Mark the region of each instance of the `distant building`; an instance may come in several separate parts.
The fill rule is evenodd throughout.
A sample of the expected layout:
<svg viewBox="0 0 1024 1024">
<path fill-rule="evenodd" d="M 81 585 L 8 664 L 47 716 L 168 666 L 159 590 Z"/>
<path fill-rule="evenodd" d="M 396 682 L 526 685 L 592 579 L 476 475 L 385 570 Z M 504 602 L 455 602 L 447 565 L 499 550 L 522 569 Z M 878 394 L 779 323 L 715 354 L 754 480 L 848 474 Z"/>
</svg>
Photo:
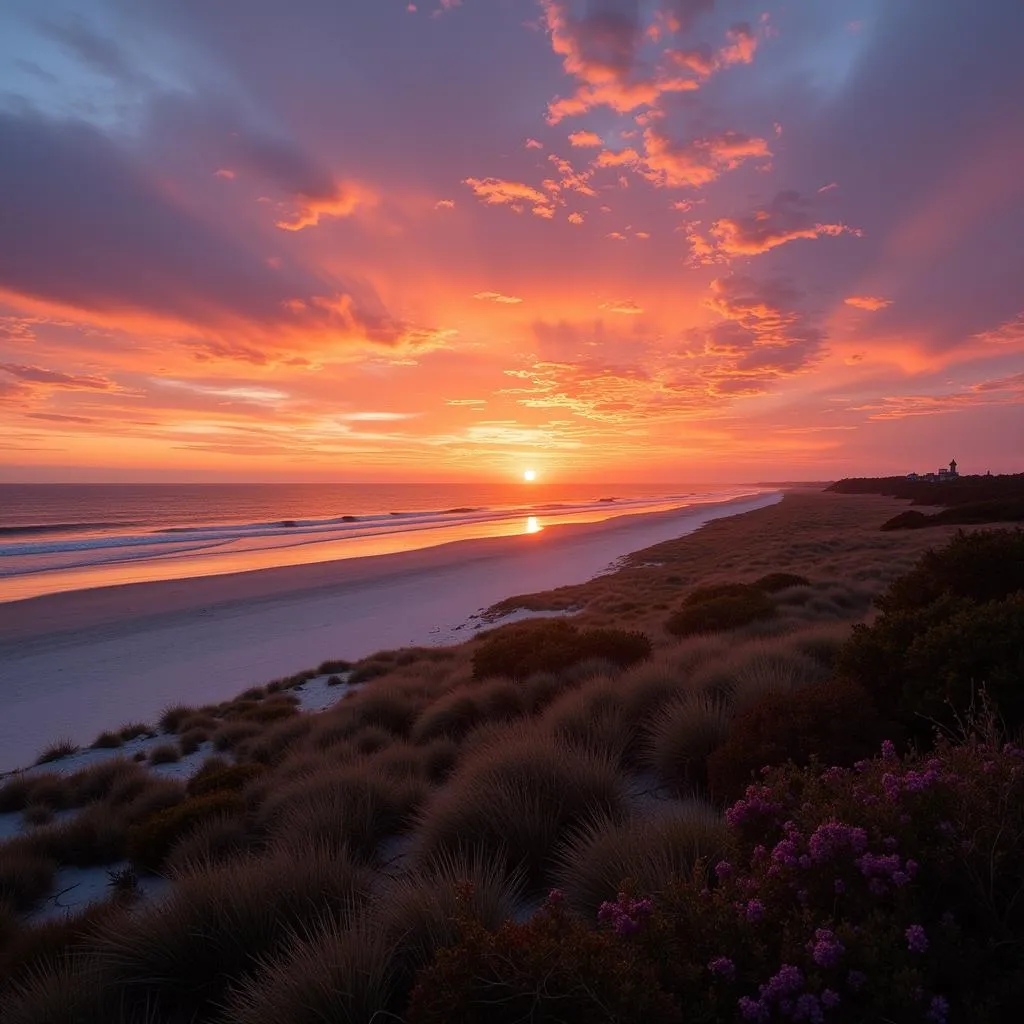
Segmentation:
<svg viewBox="0 0 1024 1024">
<path fill-rule="evenodd" d="M 952 459 L 948 468 L 941 468 L 935 473 L 930 473 L 922 475 L 913 472 L 906 474 L 906 480 L 914 482 L 945 482 L 959 477 L 956 460 Z"/>
</svg>

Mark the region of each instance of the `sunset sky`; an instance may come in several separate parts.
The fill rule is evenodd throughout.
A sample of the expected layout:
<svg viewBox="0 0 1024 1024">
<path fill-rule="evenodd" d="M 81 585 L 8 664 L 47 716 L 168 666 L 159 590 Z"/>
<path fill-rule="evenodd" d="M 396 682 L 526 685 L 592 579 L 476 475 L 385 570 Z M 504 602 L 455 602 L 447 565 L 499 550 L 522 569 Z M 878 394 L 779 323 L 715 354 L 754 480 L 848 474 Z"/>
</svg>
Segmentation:
<svg viewBox="0 0 1024 1024">
<path fill-rule="evenodd" d="M 963 473 L 1024 470 L 1024 3 L 989 0 L 227 0 L 4 0 L 0 19 L 0 480 L 484 480 L 518 477 L 531 465 L 543 480 L 712 481 L 788 479 L 931 470 L 955 456 Z"/>
</svg>

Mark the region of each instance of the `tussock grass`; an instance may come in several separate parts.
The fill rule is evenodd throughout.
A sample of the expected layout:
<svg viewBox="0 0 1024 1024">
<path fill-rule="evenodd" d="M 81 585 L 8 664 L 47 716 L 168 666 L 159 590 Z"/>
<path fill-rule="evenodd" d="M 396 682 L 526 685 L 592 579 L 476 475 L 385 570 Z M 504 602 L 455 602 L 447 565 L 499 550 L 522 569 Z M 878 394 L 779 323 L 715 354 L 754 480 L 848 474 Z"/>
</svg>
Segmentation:
<svg viewBox="0 0 1024 1024">
<path fill-rule="evenodd" d="M 206 729 L 195 727 L 187 730 L 179 735 L 178 744 L 183 756 L 187 756 L 198 750 L 201 745 L 209 740 L 210 734 Z"/>
<path fill-rule="evenodd" d="M 201 824 L 214 818 L 229 816 L 240 817 L 244 811 L 244 803 L 237 794 L 229 792 L 215 792 L 202 796 L 192 797 L 140 820 L 130 828 L 127 838 L 127 851 L 131 860 L 140 867 L 150 870 L 157 870 L 177 843 L 188 836 Z"/>
<path fill-rule="evenodd" d="M 74 742 L 65 738 L 58 741 L 45 749 L 38 757 L 35 763 L 38 765 L 55 762 L 78 752 L 80 748 Z"/>
<path fill-rule="evenodd" d="M 135 722 L 125 724 L 120 728 L 119 733 L 123 740 L 127 741 L 141 737 L 149 738 L 156 735 L 152 728 L 144 723 Z"/>
<path fill-rule="evenodd" d="M 692 801 L 654 819 L 619 822 L 601 816 L 585 823 L 571 833 L 559 851 L 555 879 L 575 909 L 593 920 L 602 901 L 613 900 L 626 882 L 636 892 L 655 896 L 676 880 L 689 878 L 702 857 L 714 864 L 726 851 L 728 844 L 727 828 L 720 814 L 709 804 Z"/>
<path fill-rule="evenodd" d="M 242 744 L 259 736 L 261 731 L 257 724 L 240 721 L 226 723 L 220 726 L 212 736 L 213 745 L 217 751 L 226 752 L 234 750 Z"/>
<path fill-rule="evenodd" d="M 458 758 L 458 746 L 450 740 L 440 739 L 425 745 L 417 745 L 400 740 L 366 759 L 366 769 L 372 772 L 404 779 L 417 779 L 432 784 L 440 783 L 450 774 Z"/>
<path fill-rule="evenodd" d="M 325 920 L 316 927 L 292 941 L 280 956 L 262 962 L 259 971 L 231 993 L 223 1018 L 227 1024 L 318 1024 L 363 1024 L 394 1005 L 393 967 L 394 946 L 387 935 L 368 922 L 346 928 L 333 921 Z"/>
<path fill-rule="evenodd" d="M 646 758 L 661 780 L 683 794 L 703 790 L 707 781 L 706 761 L 709 755 L 724 743 L 728 736 L 730 720 L 728 708 L 723 702 L 713 699 L 688 695 L 677 700 L 662 710 L 650 724 L 647 735 Z"/>
<path fill-rule="evenodd" d="M 128 826 L 123 812 L 105 803 L 93 803 L 68 820 L 34 831 L 30 838 L 33 848 L 41 854 L 63 865 L 86 867 L 108 864 L 122 858 L 125 851 Z"/>
<path fill-rule="evenodd" d="M 358 767 L 335 769 L 324 768 L 291 784 L 276 787 L 270 792 L 257 815 L 257 826 L 269 834 L 275 846 L 292 850 L 296 843 L 316 842 L 329 849 L 346 850 L 368 862 L 375 857 L 380 842 L 385 838 L 405 831 L 426 794 L 426 785 L 417 780 L 397 778 Z"/>
<path fill-rule="evenodd" d="M 15 911 L 27 911 L 43 896 L 49 892 L 53 883 L 57 866 L 55 860 L 45 854 L 41 848 L 28 837 L 19 837 L 0 845 L 0 904 L 5 904 Z"/>
<path fill-rule="evenodd" d="M 280 722 L 265 728 L 259 736 L 249 746 L 249 756 L 251 760 L 267 765 L 277 764 L 313 730 L 314 723 L 311 717 L 298 717 Z"/>
<path fill-rule="evenodd" d="M 54 817 L 54 812 L 51 808 L 44 804 L 31 804 L 22 811 L 22 819 L 24 824 L 30 826 L 35 827 L 47 825 L 51 823 Z"/>
<path fill-rule="evenodd" d="M 132 1024 L 157 1024 L 157 1018 L 147 1014 L 141 1005 L 132 1016 L 121 1016 L 122 1001 L 106 987 L 94 959 L 84 955 L 68 955 L 52 964 L 29 972 L 13 983 L 9 992 L 3 994 L 4 1024 L 58 1024 L 85 1022 L 128 1022 Z"/>
<path fill-rule="evenodd" d="M 158 720 L 161 730 L 168 733 L 178 732 L 183 722 L 196 714 L 195 708 L 183 705 L 172 705 L 162 711 Z"/>
<path fill-rule="evenodd" d="M 179 746 L 173 743 L 165 743 L 157 746 L 152 749 L 149 754 L 149 764 L 156 765 L 178 762 L 181 758 L 181 752 Z"/>
<path fill-rule="evenodd" d="M 0 788 L 0 813 L 9 813 L 23 810 L 30 804 L 45 806 L 55 810 L 60 810 L 71 806 L 73 801 L 73 792 L 66 778 L 56 773 L 49 772 L 31 775 L 22 773 L 14 775 Z"/>
<path fill-rule="evenodd" d="M 251 845 L 246 823 L 238 816 L 216 816 L 200 822 L 185 836 L 176 842 L 164 862 L 164 871 L 173 878 L 209 869 L 244 855 Z"/>
<path fill-rule="evenodd" d="M 639 733 L 635 723 L 628 712 L 625 699 L 615 680 L 604 677 L 596 677 L 579 688 L 562 694 L 545 711 L 540 721 L 557 740 L 571 748 L 594 752 L 617 763 L 626 763 L 635 752 Z"/>
<path fill-rule="evenodd" d="M 197 797 L 223 791 L 238 792 L 244 790 L 266 774 L 266 768 L 259 764 L 253 763 L 230 765 L 211 759 L 205 763 L 187 783 L 187 792 L 190 797 Z"/>
<path fill-rule="evenodd" d="M 209 1014 L 230 988 L 255 972 L 260 962 L 281 953 L 297 930 L 312 927 L 325 916 L 344 924 L 369 894 L 370 878 L 340 851 L 311 845 L 299 851 L 241 859 L 180 878 L 164 901 L 142 909 L 115 929 L 106 929 L 95 947 L 102 966 L 124 987 L 135 1003 L 148 1003 L 166 1020 L 189 1020 Z"/>
<path fill-rule="evenodd" d="M 612 760 L 592 753 L 569 749 L 538 729 L 510 728 L 467 755 L 448 784 L 430 800 L 423 811 L 417 837 L 416 858 L 423 865 L 440 856 L 489 857 L 504 863 L 508 872 L 522 868 L 530 885 L 540 885 L 556 846 L 567 829 L 601 810 L 612 817 L 625 816 L 625 797 L 617 767 Z"/>
<path fill-rule="evenodd" d="M 91 749 L 115 749 L 123 746 L 124 741 L 118 732 L 105 731 L 100 733 L 91 745 Z"/>
</svg>

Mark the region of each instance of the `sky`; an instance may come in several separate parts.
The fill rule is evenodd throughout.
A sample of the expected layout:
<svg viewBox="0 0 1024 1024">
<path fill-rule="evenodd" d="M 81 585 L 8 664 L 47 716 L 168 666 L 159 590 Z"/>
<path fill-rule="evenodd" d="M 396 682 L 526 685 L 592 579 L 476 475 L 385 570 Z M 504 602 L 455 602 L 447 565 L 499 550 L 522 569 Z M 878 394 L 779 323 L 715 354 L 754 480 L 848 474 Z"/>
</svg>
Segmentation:
<svg viewBox="0 0 1024 1024">
<path fill-rule="evenodd" d="M 813 479 L 932 470 L 956 457 L 962 473 L 1024 470 L 1024 65 L 1024 4 L 975 0 L 366 0 L 6 0 L 0 13 L 0 481 L 287 480 L 501 480 L 535 467 L 539 480 L 642 482 Z"/>
</svg>

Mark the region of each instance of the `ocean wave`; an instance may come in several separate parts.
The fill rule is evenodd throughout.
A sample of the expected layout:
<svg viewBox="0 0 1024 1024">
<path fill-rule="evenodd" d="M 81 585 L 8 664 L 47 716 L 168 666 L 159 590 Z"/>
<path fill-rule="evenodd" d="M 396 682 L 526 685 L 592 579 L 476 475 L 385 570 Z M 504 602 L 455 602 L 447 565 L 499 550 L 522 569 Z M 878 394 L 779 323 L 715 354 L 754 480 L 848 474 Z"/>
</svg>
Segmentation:
<svg viewBox="0 0 1024 1024">
<path fill-rule="evenodd" d="M 61 523 L 29 524 L 10 526 L 0 526 L 0 536 L 12 536 L 38 534 L 53 534 L 101 530 L 128 529 L 135 528 L 142 524 L 131 522 L 78 522 L 74 523 Z"/>
</svg>

